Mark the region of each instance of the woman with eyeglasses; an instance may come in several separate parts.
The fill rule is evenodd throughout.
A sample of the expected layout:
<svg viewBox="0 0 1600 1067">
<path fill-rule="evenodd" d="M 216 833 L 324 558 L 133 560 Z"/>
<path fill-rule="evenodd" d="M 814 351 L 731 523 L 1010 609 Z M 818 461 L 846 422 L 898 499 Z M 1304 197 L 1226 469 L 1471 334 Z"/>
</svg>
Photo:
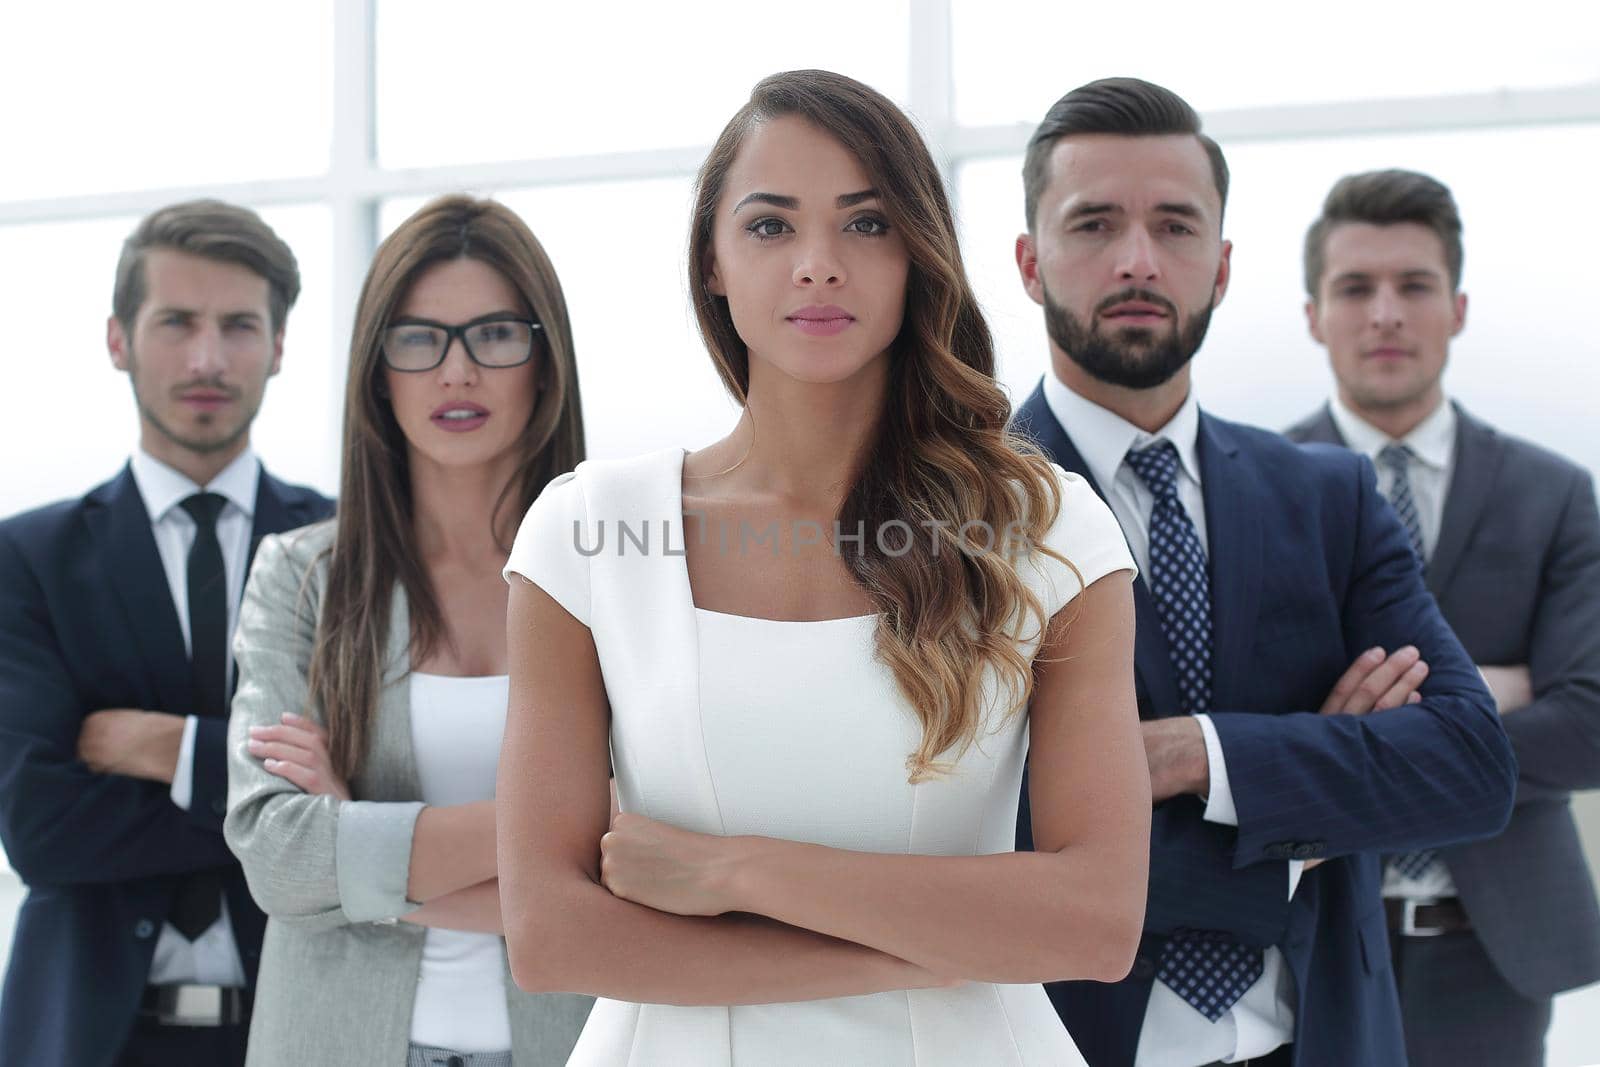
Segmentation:
<svg viewBox="0 0 1600 1067">
<path fill-rule="evenodd" d="M 542 247 L 519 217 L 498 203 L 457 196 L 434 200 L 400 225 L 376 253 L 358 302 L 348 375 L 338 517 L 262 543 L 245 593 L 236 643 L 239 683 L 230 725 L 230 803 L 224 830 L 268 919 L 247 1059 L 252 1067 L 324 1064 L 365 1067 L 458 1063 L 481 1067 L 564 1063 L 590 1007 L 586 997 L 523 994 L 509 980 L 499 910 L 493 803 L 496 765 L 507 704 L 506 589 L 500 575 L 519 519 L 543 485 L 583 459 L 584 441 L 572 340 L 562 288 Z"/>
</svg>

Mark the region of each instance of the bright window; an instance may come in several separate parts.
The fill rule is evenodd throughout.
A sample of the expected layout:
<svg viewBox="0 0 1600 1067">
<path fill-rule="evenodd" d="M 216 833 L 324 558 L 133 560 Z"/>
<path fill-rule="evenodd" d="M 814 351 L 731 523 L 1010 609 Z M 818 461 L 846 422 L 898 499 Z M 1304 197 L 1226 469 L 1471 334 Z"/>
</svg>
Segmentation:
<svg viewBox="0 0 1600 1067">
<path fill-rule="evenodd" d="M 259 6 L 196 0 L 162 0 L 160 4 L 112 3 L 6 4 L 0 23 L 0 141 L 6 162 L 0 168 L 0 201 L 321 175 L 328 168 L 332 129 L 333 39 L 327 5 L 319 0 L 282 0 Z"/>
<path fill-rule="evenodd" d="M 1262 0 L 1207 5 L 1173 0 L 1147 0 L 1136 8 L 1106 3 L 1039 4 L 1004 0 L 951 0 L 956 120 L 966 124 L 1038 123 L 1051 103 L 1075 86 L 1102 77 L 1134 75 L 1171 87 L 1201 111 L 1577 85 L 1600 77 L 1600 8 L 1561 0 L 1524 0 L 1514 7 L 1396 3 L 1391 0 L 1349 0 L 1315 9 Z"/>
<path fill-rule="evenodd" d="M 589 155 L 709 143 L 760 78 L 779 70 L 814 67 L 845 71 L 904 103 L 907 83 L 906 37 L 908 0 L 871 4 L 818 0 L 801 8 L 714 0 L 687 5 L 632 2 L 601 4 L 509 4 L 495 0 L 458 0 L 445 9 L 415 0 L 379 0 L 377 8 L 378 151 L 384 166 L 400 167 Z"/>
</svg>

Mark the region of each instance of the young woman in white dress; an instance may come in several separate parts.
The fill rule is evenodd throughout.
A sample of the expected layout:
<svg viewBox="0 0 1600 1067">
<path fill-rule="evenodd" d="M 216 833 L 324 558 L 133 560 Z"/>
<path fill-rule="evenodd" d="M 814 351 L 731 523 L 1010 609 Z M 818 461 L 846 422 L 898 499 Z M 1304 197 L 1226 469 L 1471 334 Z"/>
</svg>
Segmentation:
<svg viewBox="0 0 1600 1067">
<path fill-rule="evenodd" d="M 690 243 L 690 287 L 706 347 L 743 412 L 728 436 L 702 450 L 583 465 L 547 488 L 522 524 L 508 566 L 511 696 L 497 794 L 502 904 L 513 975 L 523 988 L 600 994 L 572 1064 L 1081 1064 L 1038 982 L 1123 977 L 1134 959 L 1144 902 L 1151 796 L 1133 697 L 1131 561 L 1113 516 L 1089 488 L 1010 436 L 988 331 L 964 275 L 949 207 L 935 165 L 908 119 L 881 94 L 841 76 L 809 70 L 767 78 L 726 128 L 700 173 Z M 1036 854 L 1012 852 L 1020 775 L 1030 752 Z M 607 771 L 613 767 L 622 814 L 611 818 Z"/>
<path fill-rule="evenodd" d="M 493 201 L 445 196 L 403 222 L 377 251 L 357 305 L 347 389 L 340 508 L 336 519 L 263 542 L 243 602 L 236 650 L 240 681 L 230 725 L 230 805 L 224 831 L 269 919 L 247 1055 L 251 1067 L 314 1064 L 379 1067 L 455 1062 L 494 1067 L 564 1063 L 588 1010 L 584 997 L 529 997 L 509 982 L 500 928 L 494 842 L 494 779 L 507 695 L 502 568 L 516 524 L 541 485 L 583 458 L 583 434 L 571 335 L 560 282 L 536 238 L 512 211 Z"/>
</svg>

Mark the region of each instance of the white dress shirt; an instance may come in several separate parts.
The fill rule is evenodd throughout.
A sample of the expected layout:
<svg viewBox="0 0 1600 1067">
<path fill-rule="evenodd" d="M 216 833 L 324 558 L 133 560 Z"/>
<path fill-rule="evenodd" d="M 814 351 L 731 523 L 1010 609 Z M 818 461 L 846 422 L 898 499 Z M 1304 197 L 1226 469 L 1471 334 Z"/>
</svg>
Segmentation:
<svg viewBox="0 0 1600 1067">
<path fill-rule="evenodd" d="M 1074 392 L 1052 374 L 1045 374 L 1042 387 L 1048 407 L 1077 448 L 1119 522 L 1141 574 L 1149 574 L 1149 528 L 1155 497 L 1124 459 L 1130 450 L 1147 448 L 1163 438 L 1175 445 L 1179 460 L 1177 494 L 1196 531 L 1203 551 L 1210 553 L 1197 449 L 1199 409 L 1192 391 L 1173 418 L 1153 435 Z M 1191 1067 L 1215 1061 L 1234 1062 L 1262 1055 L 1293 1039 L 1294 982 L 1278 948 L 1265 949 L 1263 976 L 1214 1024 L 1160 980 L 1153 983 L 1134 1067 Z M 1222 746 L 1208 714 L 1196 714 L 1205 742 L 1210 782 L 1204 818 L 1219 825 L 1239 825 Z M 1304 869 L 1303 861 L 1287 861 L 1287 891 L 1291 899 Z"/>
<path fill-rule="evenodd" d="M 1446 497 L 1453 472 L 1457 419 L 1453 405 L 1446 398 L 1408 434 L 1396 441 L 1352 411 L 1336 395 L 1330 402 L 1330 415 L 1349 448 L 1369 457 L 1376 464 L 1379 490 L 1388 498 L 1395 474 L 1377 460 L 1378 453 L 1390 443 L 1408 446 L 1416 458 L 1408 467 L 1408 477 L 1426 557 L 1431 559 L 1438 545 Z M 1384 864 L 1383 897 L 1427 899 L 1457 896 L 1457 890 L 1445 863 L 1435 863 L 1418 878 L 1407 877 L 1393 864 Z"/>
<path fill-rule="evenodd" d="M 188 654 L 192 648 L 187 597 L 187 557 L 196 535 L 196 522 L 179 504 L 203 488 L 140 448 L 135 450 L 130 461 L 131 472 L 150 518 L 152 530 Z M 224 895 L 220 919 L 191 943 L 169 923 L 164 925 L 154 951 L 150 977 L 152 984 L 189 983 L 243 986 L 246 978 L 230 926 L 227 902 Z M 260 465 L 248 447 L 203 489 L 222 495 L 227 500 L 217 519 L 217 532 L 227 580 L 229 635 L 236 624 L 248 559 Z M 196 718 L 190 715 L 186 720 L 170 794 L 173 803 L 187 811 L 192 801 Z M 233 668 L 231 640 L 225 642 L 227 670 L 231 682 Z"/>
</svg>

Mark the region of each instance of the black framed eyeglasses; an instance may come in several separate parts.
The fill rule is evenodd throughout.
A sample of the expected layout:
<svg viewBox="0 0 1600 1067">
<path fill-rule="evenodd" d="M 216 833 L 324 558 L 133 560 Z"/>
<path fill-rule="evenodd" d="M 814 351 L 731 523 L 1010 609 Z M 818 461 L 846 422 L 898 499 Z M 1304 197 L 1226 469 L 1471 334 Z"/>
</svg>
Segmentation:
<svg viewBox="0 0 1600 1067">
<path fill-rule="evenodd" d="M 459 339 L 470 360 L 485 368 L 505 368 L 519 365 L 531 359 L 537 335 L 542 329 L 542 323 L 509 314 L 495 313 L 456 326 L 418 318 L 401 319 L 383 330 L 380 351 L 384 362 L 392 370 L 411 373 L 433 370 L 442 363 L 453 340 Z"/>
</svg>

